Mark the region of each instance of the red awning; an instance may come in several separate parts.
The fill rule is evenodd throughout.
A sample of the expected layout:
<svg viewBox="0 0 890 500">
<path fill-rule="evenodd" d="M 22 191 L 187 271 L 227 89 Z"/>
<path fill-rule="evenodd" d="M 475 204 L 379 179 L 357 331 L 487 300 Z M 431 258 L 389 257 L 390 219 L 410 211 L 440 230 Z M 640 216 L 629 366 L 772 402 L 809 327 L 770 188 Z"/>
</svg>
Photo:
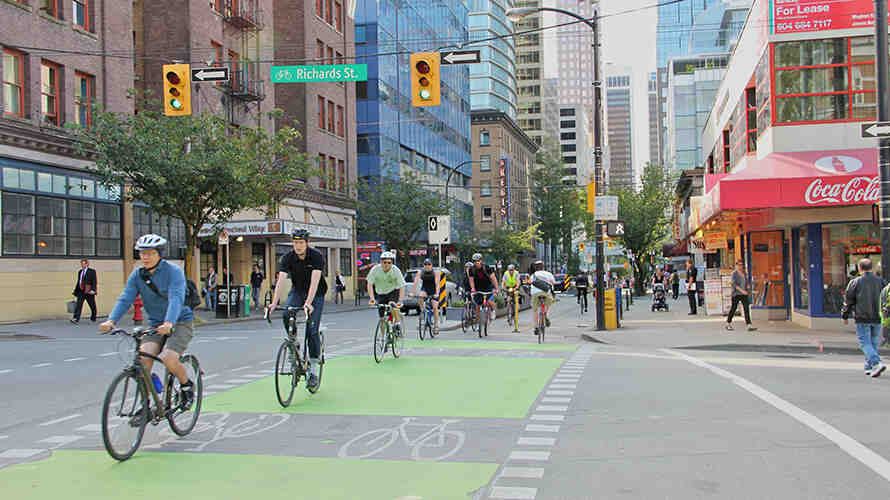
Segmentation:
<svg viewBox="0 0 890 500">
<path fill-rule="evenodd" d="M 867 204 L 878 202 L 880 193 L 877 148 L 786 153 L 775 153 L 759 160 L 749 157 L 731 174 L 706 175 L 705 185 L 712 188 L 708 194 L 717 213 L 723 210 L 746 210 L 777 207 L 812 207 Z"/>
</svg>

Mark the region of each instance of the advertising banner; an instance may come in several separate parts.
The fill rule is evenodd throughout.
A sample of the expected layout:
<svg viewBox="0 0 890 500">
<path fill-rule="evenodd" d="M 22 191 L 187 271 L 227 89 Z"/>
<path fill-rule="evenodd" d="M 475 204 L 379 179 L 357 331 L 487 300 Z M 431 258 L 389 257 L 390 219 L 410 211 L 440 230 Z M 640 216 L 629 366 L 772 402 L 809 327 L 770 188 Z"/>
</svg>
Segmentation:
<svg viewBox="0 0 890 500">
<path fill-rule="evenodd" d="M 772 33 L 781 34 L 870 27 L 874 26 L 875 20 L 873 0 L 770 0 Z"/>
</svg>

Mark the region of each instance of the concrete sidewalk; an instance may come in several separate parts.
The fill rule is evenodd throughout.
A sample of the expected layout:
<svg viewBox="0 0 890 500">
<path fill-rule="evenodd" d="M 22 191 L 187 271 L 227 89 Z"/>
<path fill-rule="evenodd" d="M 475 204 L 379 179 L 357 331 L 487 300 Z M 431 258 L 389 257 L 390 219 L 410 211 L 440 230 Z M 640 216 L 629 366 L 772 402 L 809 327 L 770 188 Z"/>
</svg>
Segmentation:
<svg viewBox="0 0 890 500">
<path fill-rule="evenodd" d="M 651 296 L 635 298 L 629 312 L 625 310 L 621 329 L 602 331 L 588 330 L 583 335 L 585 340 L 613 344 L 654 347 L 692 348 L 706 350 L 792 353 L 810 353 L 861 354 L 852 318 L 847 326 L 839 318 L 837 330 L 820 330 L 803 328 L 788 321 L 755 321 L 753 326 L 759 329 L 754 332 L 748 332 L 743 317 L 736 317 L 733 321 L 734 331 L 726 331 L 726 316 L 705 316 L 703 307 L 699 307 L 697 316 L 690 316 L 686 296 L 680 296 L 679 300 L 668 299 L 670 311 L 651 312 Z M 881 353 L 890 353 L 890 348 L 883 347 Z"/>
</svg>

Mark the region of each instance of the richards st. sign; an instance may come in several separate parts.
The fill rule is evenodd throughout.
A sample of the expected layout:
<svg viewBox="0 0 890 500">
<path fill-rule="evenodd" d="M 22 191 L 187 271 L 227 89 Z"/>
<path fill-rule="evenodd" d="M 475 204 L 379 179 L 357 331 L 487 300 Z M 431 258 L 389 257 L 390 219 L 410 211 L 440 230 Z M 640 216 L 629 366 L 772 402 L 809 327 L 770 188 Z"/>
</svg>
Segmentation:
<svg viewBox="0 0 890 500">
<path fill-rule="evenodd" d="M 817 178 L 812 181 L 807 188 L 804 196 L 806 203 L 811 205 L 824 204 L 858 204 L 878 202 L 880 198 L 880 186 L 879 177 L 857 176 L 844 181 L 832 183 L 829 178 Z"/>
</svg>

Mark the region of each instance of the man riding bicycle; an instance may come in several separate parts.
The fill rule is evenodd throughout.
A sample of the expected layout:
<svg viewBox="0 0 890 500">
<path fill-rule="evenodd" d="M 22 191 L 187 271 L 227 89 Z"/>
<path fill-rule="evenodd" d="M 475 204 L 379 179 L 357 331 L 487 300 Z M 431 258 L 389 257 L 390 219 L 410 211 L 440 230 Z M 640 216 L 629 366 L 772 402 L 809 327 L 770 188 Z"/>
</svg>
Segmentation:
<svg viewBox="0 0 890 500">
<path fill-rule="evenodd" d="M 472 301 L 471 292 L 470 271 L 473 266 L 473 262 L 466 262 L 465 265 L 463 279 L 462 283 L 463 293 L 463 297 L 466 302 Z"/>
<path fill-rule="evenodd" d="M 552 273 L 544 270 L 544 265 L 543 261 L 539 260 L 534 263 L 535 272 L 531 276 L 532 307 L 534 312 L 535 324 L 535 329 L 534 334 L 538 335 L 540 316 L 540 307 L 541 303 L 545 304 L 545 314 L 544 321 L 546 326 L 550 327 L 549 313 L 553 303 L 553 298 L 550 291 L 555 287 L 556 281 Z"/>
<path fill-rule="evenodd" d="M 181 407 L 184 411 L 190 408 L 194 400 L 194 387 L 186 369 L 179 360 L 193 337 L 193 311 L 184 304 L 186 294 L 186 280 L 183 270 L 178 266 L 163 259 L 163 251 L 168 241 L 159 235 L 147 234 L 138 239 L 135 246 L 143 266 L 135 269 L 128 278 L 125 286 L 107 320 L 99 325 L 100 332 L 105 333 L 115 328 L 117 323 L 129 309 L 138 296 L 142 297 L 143 306 L 148 316 L 149 323 L 156 332 L 143 337 L 139 351 L 160 357 L 168 371 L 174 375 L 180 384 Z M 147 370 L 151 371 L 154 360 L 141 355 L 140 360 Z"/>
<path fill-rule="evenodd" d="M 385 312 L 384 305 L 395 302 L 397 308 L 392 311 L 396 334 L 401 335 L 400 327 L 401 317 L 398 309 L 402 307 L 405 291 L 404 287 L 406 283 L 400 269 L 394 265 L 395 254 L 389 251 L 381 253 L 381 263 L 373 267 L 367 276 L 367 291 L 370 298 L 369 302 L 370 306 L 378 305 L 378 313 L 380 318 L 384 317 Z"/>
<path fill-rule="evenodd" d="M 581 304 L 583 298 L 583 311 L 587 313 L 588 307 L 588 279 L 586 273 L 580 272 L 576 277 L 575 281 L 575 285 L 577 293 L 578 304 Z"/>
<path fill-rule="evenodd" d="M 439 303 L 440 289 L 439 285 L 440 281 L 440 271 L 433 269 L 432 261 L 428 258 L 423 261 L 423 270 L 416 275 L 414 282 L 413 295 L 417 295 L 418 287 L 422 284 L 420 295 L 421 299 L 429 297 L 433 305 L 434 319 L 434 332 L 438 336 L 439 308 Z M 419 314 L 423 315 L 426 312 L 421 308 Z"/>
<path fill-rule="evenodd" d="M 476 292 L 494 293 L 498 293 L 498 281 L 494 270 L 482 264 L 482 254 L 476 253 L 471 257 L 474 263 L 469 272 L 470 288 L 473 295 L 473 300 L 476 307 L 476 313 L 479 318 L 480 308 L 486 299 L 485 296 L 477 294 Z M 494 316 L 494 310 L 490 301 L 488 306 L 492 311 L 488 319 L 493 322 Z"/>
<path fill-rule="evenodd" d="M 290 277 L 292 286 L 285 305 L 289 307 L 304 307 L 307 313 L 306 332 L 308 343 L 310 368 L 307 389 L 317 388 L 321 349 L 318 331 L 322 314 L 327 286 L 323 274 L 325 263 L 323 256 L 319 251 L 309 246 L 310 231 L 303 229 L 298 229 L 292 232 L 292 250 L 280 258 L 278 277 L 272 299 L 265 312 L 267 318 L 278 304 L 282 286 L 286 278 Z M 284 315 L 283 320 L 285 330 L 287 330 L 288 315 Z"/>
<path fill-rule="evenodd" d="M 502 278 L 502 284 L 506 291 L 510 294 L 516 293 L 519 286 L 519 274 L 516 270 L 514 264 L 508 264 L 507 270 L 504 274 Z M 512 308 L 513 301 L 512 297 L 510 303 Z"/>
</svg>

